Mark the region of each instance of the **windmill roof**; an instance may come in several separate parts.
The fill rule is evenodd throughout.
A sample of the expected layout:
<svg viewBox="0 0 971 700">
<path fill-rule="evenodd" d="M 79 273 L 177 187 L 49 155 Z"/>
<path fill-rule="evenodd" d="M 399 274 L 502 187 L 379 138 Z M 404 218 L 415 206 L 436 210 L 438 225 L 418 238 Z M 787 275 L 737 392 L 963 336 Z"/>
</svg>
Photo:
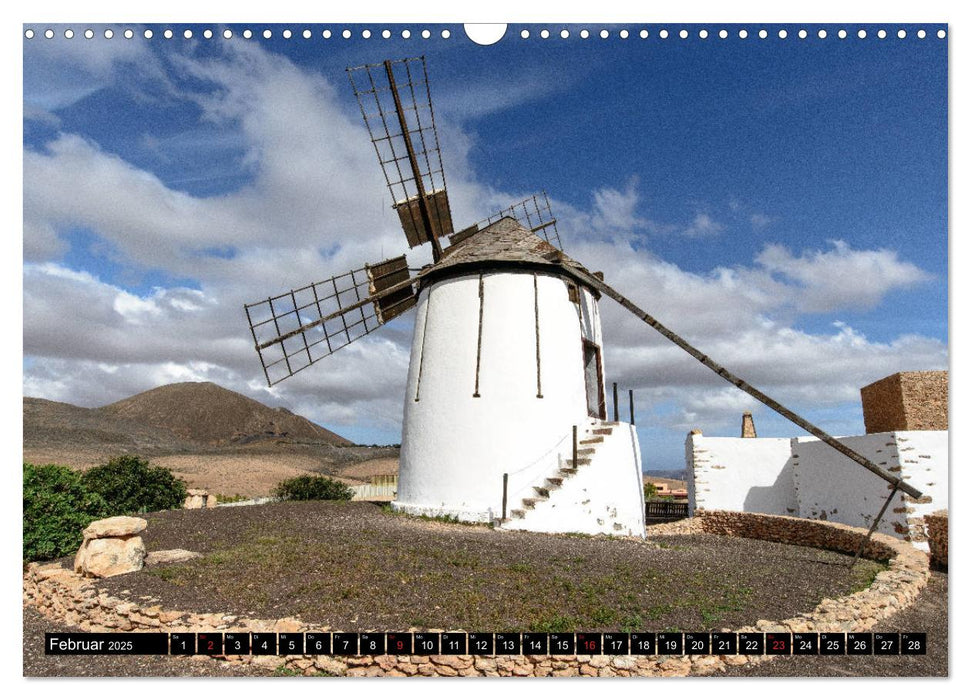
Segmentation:
<svg viewBox="0 0 971 700">
<path fill-rule="evenodd" d="M 523 226 L 515 218 L 505 217 L 463 238 L 460 233 L 452 237 L 453 244 L 443 250 L 443 256 L 427 274 L 436 278 L 450 272 L 458 273 L 490 267 L 523 267 L 532 269 L 547 268 L 570 274 L 572 269 L 590 274 L 584 267 L 555 247 Z"/>
</svg>

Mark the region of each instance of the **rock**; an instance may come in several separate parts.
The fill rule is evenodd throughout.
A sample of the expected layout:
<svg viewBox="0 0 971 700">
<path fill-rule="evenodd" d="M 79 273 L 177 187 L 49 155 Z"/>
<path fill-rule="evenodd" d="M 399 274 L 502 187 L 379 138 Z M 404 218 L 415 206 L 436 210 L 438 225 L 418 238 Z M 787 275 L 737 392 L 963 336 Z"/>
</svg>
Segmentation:
<svg viewBox="0 0 971 700">
<path fill-rule="evenodd" d="M 88 576 L 102 578 L 134 572 L 142 569 L 146 552 L 142 538 L 136 535 L 124 537 L 107 537 L 96 539 L 85 539 L 75 558 L 74 571 Z"/>
<path fill-rule="evenodd" d="M 141 518 L 125 516 L 117 516 L 95 521 L 81 532 L 86 540 L 113 537 L 123 537 L 139 534 L 147 528 L 147 521 Z"/>
<path fill-rule="evenodd" d="M 173 549 L 169 550 L 161 550 L 148 553 L 144 561 L 145 566 L 153 566 L 177 563 L 188 560 L 201 557 L 201 554 L 187 550 L 181 549 Z"/>
</svg>

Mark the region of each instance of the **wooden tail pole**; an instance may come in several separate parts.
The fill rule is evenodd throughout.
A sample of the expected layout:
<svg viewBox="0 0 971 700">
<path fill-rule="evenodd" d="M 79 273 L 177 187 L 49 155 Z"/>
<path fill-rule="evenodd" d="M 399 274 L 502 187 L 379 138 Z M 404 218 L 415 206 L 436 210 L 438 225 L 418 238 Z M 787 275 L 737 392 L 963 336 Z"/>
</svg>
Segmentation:
<svg viewBox="0 0 971 700">
<path fill-rule="evenodd" d="M 633 390 L 629 388 L 629 404 L 630 424 L 633 425 L 635 424 L 634 409 L 634 397 Z"/>
<path fill-rule="evenodd" d="M 898 487 L 895 485 L 873 522 L 868 532 L 862 539 L 852 561 L 849 566 L 852 569 L 856 564 L 859 558 L 862 554 L 866 545 L 876 530 L 886 510 L 898 491 Z"/>
<path fill-rule="evenodd" d="M 576 424 L 572 428 L 572 453 L 573 463 L 572 465 L 574 469 L 578 469 L 577 459 L 578 461 L 578 428 Z"/>
<path fill-rule="evenodd" d="M 502 511 L 502 519 L 504 522 L 507 518 L 507 506 L 508 484 L 508 473 L 503 473 Z"/>
<path fill-rule="evenodd" d="M 575 270 L 587 284 L 613 299 L 669 340 L 730 383 L 741 389 L 823 442 L 915 499 L 919 499 L 923 494 L 917 489 L 903 481 L 900 477 L 894 476 L 854 450 L 840 442 L 822 430 L 785 407 L 711 359 L 604 282 L 588 273 Z"/>
<path fill-rule="evenodd" d="M 619 421 L 618 390 L 618 386 L 615 381 L 613 384 L 613 419 L 615 423 Z"/>
</svg>

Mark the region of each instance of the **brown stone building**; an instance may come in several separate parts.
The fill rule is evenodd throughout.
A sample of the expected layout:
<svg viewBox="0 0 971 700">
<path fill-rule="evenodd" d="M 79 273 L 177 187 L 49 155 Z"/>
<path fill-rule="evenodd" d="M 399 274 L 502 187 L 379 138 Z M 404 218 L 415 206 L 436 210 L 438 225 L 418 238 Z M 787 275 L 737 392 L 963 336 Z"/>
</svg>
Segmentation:
<svg viewBox="0 0 971 700">
<path fill-rule="evenodd" d="M 885 432 L 923 430 L 948 430 L 948 371 L 932 371 L 902 372 L 891 375 L 862 388 L 861 393 L 866 434 Z"/>
</svg>

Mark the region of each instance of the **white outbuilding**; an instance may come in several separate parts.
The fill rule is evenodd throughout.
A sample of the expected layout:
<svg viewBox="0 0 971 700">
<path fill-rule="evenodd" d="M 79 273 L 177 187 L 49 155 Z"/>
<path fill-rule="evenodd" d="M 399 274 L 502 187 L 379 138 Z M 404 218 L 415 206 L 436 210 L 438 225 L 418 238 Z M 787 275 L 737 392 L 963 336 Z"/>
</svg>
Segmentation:
<svg viewBox="0 0 971 700">
<path fill-rule="evenodd" d="M 582 282 L 583 267 L 509 217 L 482 229 L 453 237 L 441 260 L 423 274 L 417 302 L 417 313 L 406 392 L 397 500 L 392 507 L 411 514 L 454 517 L 466 522 L 498 522 L 501 528 L 541 531 L 644 536 L 644 508 L 639 445 L 633 424 L 607 421 L 601 327 L 597 291 Z"/>
</svg>

